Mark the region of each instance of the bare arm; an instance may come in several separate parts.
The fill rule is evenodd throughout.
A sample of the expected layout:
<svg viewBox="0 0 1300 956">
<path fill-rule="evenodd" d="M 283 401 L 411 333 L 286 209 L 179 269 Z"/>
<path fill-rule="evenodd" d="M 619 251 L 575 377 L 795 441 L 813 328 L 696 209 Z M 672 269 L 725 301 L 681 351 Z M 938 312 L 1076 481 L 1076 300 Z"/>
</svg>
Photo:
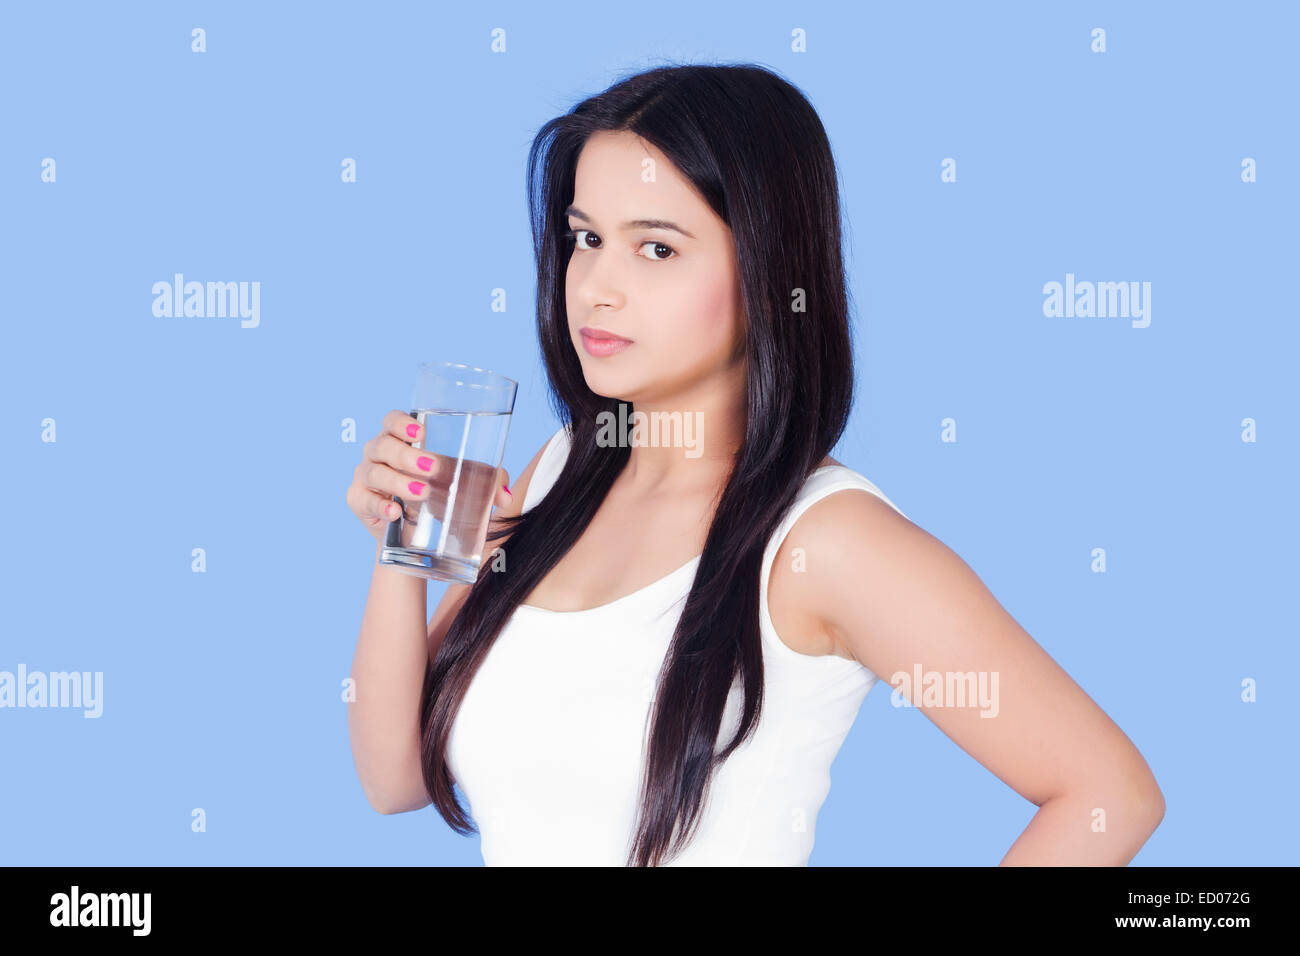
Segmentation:
<svg viewBox="0 0 1300 956">
<path fill-rule="evenodd" d="M 378 558 L 383 541 L 376 544 L 370 587 L 351 669 L 356 699 L 348 703 L 348 722 L 351 745 L 358 776 L 370 805 L 380 812 L 389 812 L 425 790 L 419 779 L 419 698 L 428 657 L 424 624 L 427 598 L 425 581 L 380 564 Z M 442 601 L 448 600 L 461 585 L 449 585 Z"/>
<path fill-rule="evenodd" d="M 820 625 L 830 641 L 886 681 L 899 687 L 919 667 L 923 676 L 936 671 L 950 687 L 950 679 L 970 674 L 995 690 L 992 708 L 945 698 L 928 707 L 923 689 L 905 686 L 904 694 L 953 741 L 1040 810 L 1002 859 L 1001 865 L 1124 865 L 1137 853 L 1164 816 L 1164 798 L 1141 753 L 1117 725 L 1018 624 L 959 556 L 868 491 L 829 494 L 799 518 L 796 544 L 806 548 L 808 573 L 788 576 L 800 608 Z"/>
<path fill-rule="evenodd" d="M 348 704 L 349 735 L 358 775 L 370 805 L 383 814 L 420 809 L 431 802 L 423 781 L 420 760 L 420 699 L 427 663 L 435 658 L 449 627 L 469 594 L 470 584 L 449 584 L 426 626 L 426 582 L 378 562 L 382 540 L 376 546 L 371 582 L 351 671 L 356 699 Z M 495 513 L 494 518 L 520 513 L 530 478 L 541 455 L 540 449 L 511 489 L 513 497 Z M 488 543 L 490 548 L 501 547 L 509 537 Z"/>
</svg>

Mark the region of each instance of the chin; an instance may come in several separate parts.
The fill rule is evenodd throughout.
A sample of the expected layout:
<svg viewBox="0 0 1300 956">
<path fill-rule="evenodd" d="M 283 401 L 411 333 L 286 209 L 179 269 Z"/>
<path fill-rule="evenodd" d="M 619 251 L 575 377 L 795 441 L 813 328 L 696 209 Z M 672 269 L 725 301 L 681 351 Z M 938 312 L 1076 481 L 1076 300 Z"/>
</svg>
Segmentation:
<svg viewBox="0 0 1300 956">
<path fill-rule="evenodd" d="M 588 369 L 585 375 L 586 385 L 597 396 L 625 401 L 631 401 L 630 395 L 634 392 L 626 378 L 614 376 L 597 374 L 593 375 Z"/>
</svg>

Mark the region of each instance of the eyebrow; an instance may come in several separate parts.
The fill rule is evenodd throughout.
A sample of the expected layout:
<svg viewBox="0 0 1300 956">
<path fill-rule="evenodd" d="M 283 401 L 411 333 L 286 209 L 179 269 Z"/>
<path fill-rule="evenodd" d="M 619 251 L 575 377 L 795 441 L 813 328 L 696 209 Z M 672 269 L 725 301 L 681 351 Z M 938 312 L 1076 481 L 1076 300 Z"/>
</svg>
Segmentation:
<svg viewBox="0 0 1300 956">
<path fill-rule="evenodd" d="M 694 235 L 671 221 L 660 219 L 647 219 L 626 220 L 622 225 L 623 230 L 638 229 L 663 229 L 677 232 L 689 238 L 696 239 Z M 565 211 L 566 217 L 573 217 L 588 223 L 595 222 L 575 206 L 571 205 Z"/>
</svg>

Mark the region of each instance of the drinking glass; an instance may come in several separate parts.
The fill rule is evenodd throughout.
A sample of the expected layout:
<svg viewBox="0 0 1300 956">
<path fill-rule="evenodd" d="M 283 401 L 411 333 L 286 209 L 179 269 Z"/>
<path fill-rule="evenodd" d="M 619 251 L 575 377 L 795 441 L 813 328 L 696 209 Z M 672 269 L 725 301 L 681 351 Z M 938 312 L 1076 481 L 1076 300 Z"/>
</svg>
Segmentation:
<svg viewBox="0 0 1300 956">
<path fill-rule="evenodd" d="M 471 584 L 477 581 L 518 383 L 489 370 L 454 362 L 420 363 L 412 395 L 410 415 L 424 427 L 423 439 L 412 444 L 436 459 L 434 473 L 426 479 L 430 487 L 428 498 L 408 504 L 400 497 L 394 498 L 403 513 L 390 523 L 378 561 L 402 572 L 427 579 Z"/>
</svg>

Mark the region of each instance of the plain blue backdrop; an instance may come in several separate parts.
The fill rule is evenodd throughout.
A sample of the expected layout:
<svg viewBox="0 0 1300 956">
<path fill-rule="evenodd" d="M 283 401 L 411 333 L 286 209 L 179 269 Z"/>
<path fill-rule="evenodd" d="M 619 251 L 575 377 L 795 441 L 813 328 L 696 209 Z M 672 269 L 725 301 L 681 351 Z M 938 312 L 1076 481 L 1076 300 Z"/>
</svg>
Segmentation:
<svg viewBox="0 0 1300 956">
<path fill-rule="evenodd" d="M 343 501 L 364 441 L 407 399 L 418 361 L 450 359 L 491 367 L 521 381 L 504 464 L 515 477 L 555 428 L 536 342 L 523 161 L 537 127 L 632 70 L 672 62 L 754 62 L 778 70 L 808 95 L 828 130 L 842 176 L 857 355 L 857 406 L 836 458 L 868 476 L 916 522 L 964 557 L 1010 612 L 1117 722 L 1145 754 L 1167 798 L 1167 816 L 1134 864 L 1295 864 L 1295 558 L 1297 177 L 1295 5 L 660 2 L 648 5 L 167 3 L 5 4 L 0 15 L 0 229 L 6 314 L 0 411 L 7 513 L 0 670 L 103 672 L 103 716 L 66 709 L 0 709 L 0 862 L 23 864 L 481 864 L 477 838 L 455 836 L 433 810 L 385 817 L 369 808 L 353 768 L 340 683 L 348 675 L 369 581 L 374 544 Z M 834 766 L 811 864 L 996 864 L 1036 810 L 913 710 L 893 708 L 884 682 L 870 694 Z M 179 272 L 196 281 L 260 281 L 260 326 L 226 318 L 156 318 L 151 287 Z M 1152 283 L 1151 324 L 1043 316 L 1043 285 L 1081 279 Z M 206 53 L 191 52 L 192 28 L 206 30 Z M 191 571 L 192 548 L 206 550 L 206 573 Z M 1092 571 L 1092 549 L 1106 549 L 1106 573 Z M 191 832 L 191 810 L 202 807 L 207 832 Z M 1257 182 L 1241 181 L 1245 157 L 1257 161 Z M 1106 29 L 1106 52 L 1092 52 L 1093 28 Z M 806 30 L 807 52 L 792 51 L 792 30 Z M 952 157 L 959 177 L 942 183 L 941 162 Z"/>
</svg>

